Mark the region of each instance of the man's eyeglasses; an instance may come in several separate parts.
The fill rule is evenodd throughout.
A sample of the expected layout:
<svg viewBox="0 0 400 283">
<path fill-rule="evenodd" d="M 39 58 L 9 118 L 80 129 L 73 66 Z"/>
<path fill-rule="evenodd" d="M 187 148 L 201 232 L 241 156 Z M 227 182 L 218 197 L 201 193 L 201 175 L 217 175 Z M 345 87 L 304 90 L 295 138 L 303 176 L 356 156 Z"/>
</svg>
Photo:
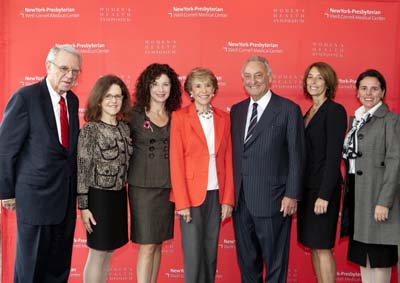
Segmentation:
<svg viewBox="0 0 400 283">
<path fill-rule="evenodd" d="M 77 75 L 81 72 L 80 71 L 79 69 L 70 69 L 69 67 L 65 66 L 60 66 L 51 61 L 48 61 L 52 64 L 58 68 L 60 72 L 64 74 L 68 74 L 70 71 L 74 77 L 79 76 Z"/>
</svg>

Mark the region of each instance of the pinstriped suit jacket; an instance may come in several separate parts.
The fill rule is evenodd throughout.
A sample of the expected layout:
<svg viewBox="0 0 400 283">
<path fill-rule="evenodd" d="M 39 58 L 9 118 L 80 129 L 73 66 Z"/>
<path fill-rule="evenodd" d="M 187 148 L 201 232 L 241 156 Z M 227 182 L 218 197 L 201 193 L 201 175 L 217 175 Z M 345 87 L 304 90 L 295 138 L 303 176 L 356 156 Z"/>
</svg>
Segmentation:
<svg viewBox="0 0 400 283">
<path fill-rule="evenodd" d="M 296 104 L 289 100 L 272 93 L 271 100 L 259 120 L 254 130 L 251 139 L 244 145 L 244 138 L 247 114 L 250 98 L 234 105 L 231 109 L 231 127 L 233 158 L 234 183 L 236 203 L 242 189 L 248 210 L 253 216 L 269 217 L 279 213 L 282 198 L 286 196 L 297 200 L 301 199 L 302 179 L 305 161 L 305 146 L 303 121 L 300 109 Z"/>
</svg>

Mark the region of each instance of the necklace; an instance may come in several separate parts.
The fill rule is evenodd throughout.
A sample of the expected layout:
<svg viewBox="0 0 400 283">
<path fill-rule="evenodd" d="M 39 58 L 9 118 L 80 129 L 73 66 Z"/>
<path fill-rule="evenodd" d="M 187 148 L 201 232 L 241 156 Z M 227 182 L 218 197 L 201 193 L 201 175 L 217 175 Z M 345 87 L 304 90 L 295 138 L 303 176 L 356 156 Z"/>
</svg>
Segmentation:
<svg viewBox="0 0 400 283">
<path fill-rule="evenodd" d="M 203 111 L 199 111 L 197 108 L 196 110 L 199 116 L 206 119 L 209 119 L 213 117 L 213 112 L 212 108 L 207 109 L 209 110 Z"/>
</svg>

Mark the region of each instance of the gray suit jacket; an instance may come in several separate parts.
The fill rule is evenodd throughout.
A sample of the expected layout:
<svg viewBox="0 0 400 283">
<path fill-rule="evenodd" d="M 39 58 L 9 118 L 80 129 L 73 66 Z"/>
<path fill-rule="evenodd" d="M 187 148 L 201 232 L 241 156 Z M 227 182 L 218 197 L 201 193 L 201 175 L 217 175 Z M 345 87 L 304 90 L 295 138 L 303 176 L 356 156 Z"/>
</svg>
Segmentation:
<svg viewBox="0 0 400 283">
<path fill-rule="evenodd" d="M 356 158 L 355 193 L 354 239 L 365 243 L 398 245 L 400 242 L 400 188 L 398 180 L 398 176 L 400 171 L 400 125 L 399 116 L 389 111 L 386 105 L 382 104 L 376 111 L 368 123 L 361 128 L 358 133 L 358 149 L 361 156 Z M 374 217 L 375 205 L 381 205 L 389 208 L 389 219 L 384 222 L 375 222 Z"/>
<path fill-rule="evenodd" d="M 282 198 L 286 196 L 297 200 L 301 200 L 302 180 L 305 158 L 304 126 L 300 108 L 296 104 L 289 100 L 272 93 L 271 100 L 259 120 L 249 141 L 244 145 L 244 138 L 247 113 L 250 99 L 245 100 L 231 107 L 231 123 L 233 154 L 233 167 L 236 204 L 242 189 L 248 209 L 253 216 L 269 217 L 279 213 Z"/>
</svg>

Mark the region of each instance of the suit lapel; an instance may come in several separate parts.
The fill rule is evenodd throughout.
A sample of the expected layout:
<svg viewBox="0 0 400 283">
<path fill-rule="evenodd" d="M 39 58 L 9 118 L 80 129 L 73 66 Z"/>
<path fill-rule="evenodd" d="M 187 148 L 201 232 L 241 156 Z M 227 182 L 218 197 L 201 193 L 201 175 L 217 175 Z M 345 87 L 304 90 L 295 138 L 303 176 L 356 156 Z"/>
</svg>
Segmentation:
<svg viewBox="0 0 400 283">
<path fill-rule="evenodd" d="M 47 90 L 46 80 L 44 79 L 41 83 L 41 102 L 46 121 L 47 121 L 50 132 L 51 135 L 54 141 L 61 145 L 59 141 L 57 128 L 56 123 L 56 121 L 53 108 L 52 103 L 48 89 Z"/>
<path fill-rule="evenodd" d="M 271 98 L 266 108 L 263 113 L 254 129 L 252 136 L 248 141 L 246 144 L 246 147 L 250 146 L 257 138 L 263 130 L 269 129 L 269 128 L 276 114 L 280 112 L 281 106 L 275 95 L 272 92 Z"/>
<path fill-rule="evenodd" d="M 321 123 L 321 119 L 329 106 L 330 102 L 329 97 L 320 107 L 311 119 L 306 128 L 305 127 L 306 132 L 309 128 L 311 128 L 316 124 Z M 306 114 L 307 115 L 308 111 Z"/>
<path fill-rule="evenodd" d="M 246 126 L 247 118 L 247 114 L 250 101 L 250 99 L 248 99 L 243 103 L 238 105 L 238 117 L 237 126 L 239 131 L 239 135 L 238 139 L 240 140 L 240 147 L 243 148 L 244 146 L 244 138 Z M 234 123 L 233 126 L 235 126 Z"/>
<path fill-rule="evenodd" d="M 196 135 L 200 138 L 204 145 L 205 144 L 207 147 L 207 143 L 202 126 L 201 125 L 200 120 L 196 111 L 194 103 L 188 107 L 189 115 L 189 123 L 191 126 Z"/>
</svg>

